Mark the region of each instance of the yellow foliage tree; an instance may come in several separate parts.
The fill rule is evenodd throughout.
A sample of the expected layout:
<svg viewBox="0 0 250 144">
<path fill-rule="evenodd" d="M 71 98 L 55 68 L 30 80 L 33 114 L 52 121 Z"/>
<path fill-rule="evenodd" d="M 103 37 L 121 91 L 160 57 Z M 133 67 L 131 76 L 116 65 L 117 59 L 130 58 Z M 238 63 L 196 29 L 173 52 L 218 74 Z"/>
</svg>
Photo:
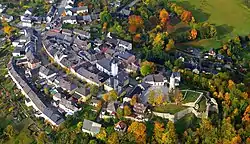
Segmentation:
<svg viewBox="0 0 250 144">
<path fill-rule="evenodd" d="M 135 138 L 137 143 L 144 144 L 146 144 L 146 126 L 142 123 L 135 121 L 129 126 L 128 131 L 128 132 L 133 134 Z"/>
</svg>

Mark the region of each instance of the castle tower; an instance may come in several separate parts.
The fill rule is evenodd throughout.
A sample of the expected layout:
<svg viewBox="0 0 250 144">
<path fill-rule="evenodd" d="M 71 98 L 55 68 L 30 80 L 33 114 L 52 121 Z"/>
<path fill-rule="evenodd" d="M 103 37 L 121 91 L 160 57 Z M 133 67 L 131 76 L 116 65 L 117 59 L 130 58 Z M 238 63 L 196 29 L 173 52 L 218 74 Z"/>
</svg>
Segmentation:
<svg viewBox="0 0 250 144">
<path fill-rule="evenodd" d="M 118 73 L 118 61 L 114 59 L 112 59 L 111 64 L 111 74 L 112 76 L 116 76 Z"/>
<path fill-rule="evenodd" d="M 169 91 L 171 91 L 175 90 L 175 76 L 174 78 L 173 73 L 170 78 L 169 89 Z"/>
</svg>

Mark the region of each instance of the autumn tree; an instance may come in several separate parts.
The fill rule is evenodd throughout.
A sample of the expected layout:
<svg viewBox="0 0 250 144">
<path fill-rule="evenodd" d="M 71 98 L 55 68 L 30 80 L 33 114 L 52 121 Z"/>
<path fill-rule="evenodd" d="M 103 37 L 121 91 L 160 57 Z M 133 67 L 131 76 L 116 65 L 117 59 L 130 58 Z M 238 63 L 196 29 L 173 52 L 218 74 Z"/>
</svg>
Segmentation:
<svg viewBox="0 0 250 144">
<path fill-rule="evenodd" d="M 242 121 L 245 121 L 250 123 L 250 106 L 249 104 L 245 110 L 244 114 L 243 115 Z"/>
<path fill-rule="evenodd" d="M 169 39 L 168 44 L 167 44 L 165 49 L 167 52 L 174 48 L 175 48 L 175 43 L 173 39 Z"/>
<path fill-rule="evenodd" d="M 44 132 L 39 132 L 39 133 L 37 137 L 37 144 L 42 144 L 50 142 L 49 141 L 47 134 Z"/>
<path fill-rule="evenodd" d="M 157 105 L 161 105 L 163 102 L 163 95 L 162 94 L 158 94 L 160 95 L 156 96 L 155 101 L 156 106 Z"/>
<path fill-rule="evenodd" d="M 160 33 L 157 33 L 157 34 L 153 41 L 153 47 L 156 48 L 157 47 L 164 48 L 164 36 L 165 38 L 164 34 Z"/>
<path fill-rule="evenodd" d="M 123 117 L 124 113 L 123 109 L 119 107 L 116 112 L 116 114 L 119 119 Z"/>
<path fill-rule="evenodd" d="M 124 105 L 124 116 L 128 116 L 132 114 L 130 107 L 126 105 L 125 107 Z"/>
<path fill-rule="evenodd" d="M 159 17 L 161 21 L 161 25 L 164 26 L 166 25 L 169 18 L 169 15 L 167 11 L 165 10 L 167 9 L 162 9 L 160 12 L 160 13 Z"/>
<path fill-rule="evenodd" d="M 150 90 L 149 93 L 148 99 L 148 103 L 154 106 L 155 104 L 155 99 L 154 101 L 155 97 L 156 94 L 154 90 Z"/>
<path fill-rule="evenodd" d="M 196 134 L 199 137 L 200 141 L 200 142 L 207 143 L 214 143 L 214 144 L 218 143 L 218 129 L 213 126 L 211 122 L 207 119 L 206 118 L 202 118 L 200 125 L 200 128 L 197 129 Z"/>
<path fill-rule="evenodd" d="M 118 97 L 118 95 L 116 91 L 114 90 L 112 90 L 103 95 L 103 98 L 105 102 L 111 101 L 115 101 Z"/>
<path fill-rule="evenodd" d="M 134 95 L 131 100 L 130 103 L 130 105 L 134 106 L 137 101 L 137 97 L 138 96 Z"/>
<path fill-rule="evenodd" d="M 162 143 L 162 138 L 164 130 L 165 130 L 164 125 L 165 124 L 155 121 L 154 124 L 154 137 L 157 143 Z"/>
<path fill-rule="evenodd" d="M 133 41 L 136 42 L 140 42 L 141 36 L 141 34 L 137 33 L 139 34 L 135 34 L 133 38 Z"/>
<path fill-rule="evenodd" d="M 174 98 L 176 105 L 177 105 L 181 104 L 182 98 L 183 100 L 183 95 L 181 91 L 178 89 L 175 90 Z"/>
<path fill-rule="evenodd" d="M 133 134 L 135 138 L 137 143 L 147 144 L 146 143 L 146 126 L 142 123 L 135 121 L 128 127 L 128 132 Z"/>
<path fill-rule="evenodd" d="M 129 27 L 129 31 L 132 33 L 136 32 L 138 28 L 143 28 L 144 24 L 144 23 L 143 19 L 139 16 L 135 15 L 131 15 L 130 17 L 129 15 L 129 21 L 128 19 Z"/>
<path fill-rule="evenodd" d="M 14 28 L 7 24 L 8 25 L 4 25 L 3 30 L 5 34 L 6 34 L 9 38 L 14 30 Z"/>
<path fill-rule="evenodd" d="M 102 127 L 100 131 L 96 136 L 96 138 L 101 139 L 99 140 L 105 141 L 107 136 L 107 134 L 105 130 L 106 129 Z"/>
<path fill-rule="evenodd" d="M 182 13 L 181 18 L 182 21 L 187 23 L 191 21 L 192 19 L 192 13 L 189 11 L 186 10 Z"/>
<path fill-rule="evenodd" d="M 153 62 L 145 61 L 141 63 L 141 67 L 140 71 L 143 76 L 145 76 L 155 72 L 156 68 L 155 64 Z"/>
<path fill-rule="evenodd" d="M 172 121 L 169 121 L 167 125 L 167 128 L 165 132 L 163 133 L 162 140 L 164 144 L 177 144 L 178 142 L 177 136 L 174 124 Z"/>
<path fill-rule="evenodd" d="M 9 138 L 13 137 L 15 133 L 14 129 L 12 125 L 7 125 L 7 126 L 4 131 L 4 135 L 8 137 Z"/>
<path fill-rule="evenodd" d="M 189 40 L 190 38 L 190 40 L 194 40 L 198 37 L 197 36 L 198 33 L 196 29 L 192 29 L 190 32 Z"/>
<path fill-rule="evenodd" d="M 115 132 L 111 133 L 111 134 L 108 138 L 107 143 L 110 144 L 119 144 L 119 136 L 117 132 Z"/>
</svg>

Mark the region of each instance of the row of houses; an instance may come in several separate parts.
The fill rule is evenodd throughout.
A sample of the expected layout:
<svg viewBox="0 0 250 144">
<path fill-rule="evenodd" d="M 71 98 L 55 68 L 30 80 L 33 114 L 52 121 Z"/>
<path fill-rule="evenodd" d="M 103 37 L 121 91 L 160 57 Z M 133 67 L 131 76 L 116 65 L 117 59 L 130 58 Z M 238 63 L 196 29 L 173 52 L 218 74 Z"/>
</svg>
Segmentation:
<svg viewBox="0 0 250 144">
<path fill-rule="evenodd" d="M 44 119 L 52 124 L 52 125 L 57 126 L 61 124 L 64 120 L 64 119 L 58 112 L 54 110 L 47 104 L 43 101 L 41 99 L 38 95 L 36 91 L 28 84 L 27 85 L 27 81 L 23 75 L 18 73 L 20 72 L 19 71 L 15 65 L 15 61 L 12 59 L 11 59 L 8 65 L 8 72 L 10 76 L 17 86 L 25 96 L 26 97 L 25 102 L 25 103 L 27 106 L 31 106 L 34 108 L 35 112 L 35 116 L 44 118 Z"/>
</svg>

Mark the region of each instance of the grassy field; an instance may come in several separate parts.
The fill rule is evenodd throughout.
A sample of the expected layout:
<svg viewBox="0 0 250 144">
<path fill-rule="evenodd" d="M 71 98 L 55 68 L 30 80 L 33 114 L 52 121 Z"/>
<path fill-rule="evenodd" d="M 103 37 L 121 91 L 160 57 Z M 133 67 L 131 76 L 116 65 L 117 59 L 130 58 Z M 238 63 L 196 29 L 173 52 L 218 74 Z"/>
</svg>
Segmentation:
<svg viewBox="0 0 250 144">
<path fill-rule="evenodd" d="M 169 104 L 162 106 L 158 106 L 154 107 L 154 111 L 158 112 L 167 113 L 174 114 L 178 112 L 187 108 L 186 106 L 177 105 L 173 104 Z"/>
<path fill-rule="evenodd" d="M 198 111 L 200 112 L 204 112 L 206 109 L 206 99 L 203 97 L 199 103 L 197 104 L 199 104 L 199 108 Z"/>
<path fill-rule="evenodd" d="M 184 96 L 185 96 L 184 101 L 183 99 L 183 103 L 194 102 L 195 102 L 200 95 L 200 93 L 188 91 L 187 94 L 186 91 L 182 91 L 183 95 Z M 186 93 L 186 97 L 185 94 L 185 92 Z"/>
<path fill-rule="evenodd" d="M 213 24 L 216 24 L 218 33 L 220 38 L 226 38 L 233 37 L 236 35 L 246 35 L 250 33 L 250 9 L 246 8 L 243 4 L 241 0 L 172 0 L 185 8 L 186 9 L 191 10 L 197 22 L 203 22 L 207 21 Z"/>
</svg>

